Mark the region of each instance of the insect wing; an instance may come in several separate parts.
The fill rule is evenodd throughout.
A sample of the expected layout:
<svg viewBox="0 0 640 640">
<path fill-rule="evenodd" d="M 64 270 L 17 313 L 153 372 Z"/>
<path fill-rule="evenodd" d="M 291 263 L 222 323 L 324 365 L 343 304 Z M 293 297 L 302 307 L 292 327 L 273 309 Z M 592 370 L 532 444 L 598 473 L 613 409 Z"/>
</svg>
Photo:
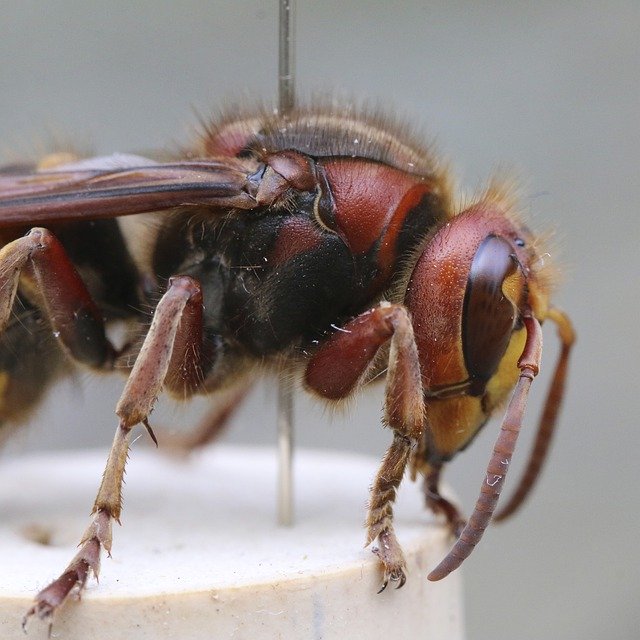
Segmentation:
<svg viewBox="0 0 640 640">
<path fill-rule="evenodd" d="M 118 155 L 91 159 L 63 166 L 51 171 L 30 171 L 9 169 L 0 173 L 0 228 L 85 219 L 107 218 L 179 207 L 201 205 L 249 210 L 256 207 L 255 195 L 263 169 L 257 164 L 248 164 L 232 158 L 170 163 L 157 163 L 142 157 Z"/>
</svg>

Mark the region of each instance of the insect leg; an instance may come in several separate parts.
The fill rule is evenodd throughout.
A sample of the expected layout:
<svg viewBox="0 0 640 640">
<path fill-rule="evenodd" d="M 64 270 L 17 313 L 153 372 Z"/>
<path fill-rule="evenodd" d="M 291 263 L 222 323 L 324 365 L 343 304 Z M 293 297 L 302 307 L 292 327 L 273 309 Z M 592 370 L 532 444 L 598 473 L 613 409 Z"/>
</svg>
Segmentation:
<svg viewBox="0 0 640 640">
<path fill-rule="evenodd" d="M 519 433 L 531 384 L 539 369 L 542 345 L 542 335 L 539 321 L 530 315 L 523 317 L 527 334 L 524 350 L 518 362 L 520 376 L 510 401 L 488 465 L 486 475 L 473 512 L 460 536 L 448 554 L 428 576 L 428 580 L 435 581 L 440 580 L 459 567 L 471 553 L 481 538 L 491 519 L 501 492 Z"/>
<path fill-rule="evenodd" d="M 463 529 L 466 521 L 457 506 L 440 494 L 439 485 L 441 472 L 443 467 L 443 463 L 431 463 L 425 473 L 423 487 L 425 496 L 426 506 L 435 513 L 444 515 L 454 535 L 458 537 Z"/>
<path fill-rule="evenodd" d="M 38 308 L 22 300 L 21 308 L 14 310 L 11 318 L 0 335 L 0 447 L 11 434 L 16 425 L 27 420 L 31 413 L 37 406 L 55 380 L 62 374 L 67 372 L 68 362 L 61 351 L 57 346 L 47 322 Z"/>
<path fill-rule="evenodd" d="M 384 420 L 394 431 L 393 441 L 386 453 L 372 487 L 367 519 L 367 546 L 377 539 L 380 546 L 374 550 L 383 564 L 384 572 L 381 592 L 390 581 L 397 582 L 400 588 L 405 582 L 405 560 L 393 528 L 393 503 L 412 451 L 422 435 L 424 416 L 423 394 L 418 356 L 410 318 L 402 305 L 383 303 L 378 307 L 359 316 L 347 324 L 323 344 L 309 362 L 306 373 L 306 383 L 310 388 L 326 398 L 337 399 L 346 397 L 357 387 L 380 347 L 390 341 L 389 362 L 386 383 Z"/>
<path fill-rule="evenodd" d="M 198 282 L 189 276 L 179 276 L 170 279 L 168 289 L 156 307 L 152 323 L 128 379 L 115 412 L 130 428 L 146 420 L 165 382 L 172 392 L 180 391 L 186 397 L 195 391 L 202 378 L 202 292 Z"/>
<path fill-rule="evenodd" d="M 199 284 L 190 277 L 183 276 L 171 279 L 168 289 L 157 306 L 152 323 L 116 408 L 116 413 L 120 419 L 92 512 L 93 519 L 81 540 L 79 551 L 62 574 L 36 596 L 36 601 L 24 618 L 35 614 L 42 619 L 51 617 L 74 589 L 81 591 L 91 571 L 98 576 L 101 546 L 110 554 L 112 543 L 111 527 L 114 519 L 119 523 L 122 507 L 122 485 L 132 428 L 140 423 L 144 424 L 151 436 L 155 439 L 148 423 L 148 417 L 166 378 L 176 375 L 174 369 L 181 363 L 189 376 L 197 367 L 197 363 L 191 359 L 191 354 L 201 352 L 195 344 L 188 346 L 188 342 L 201 336 L 202 328 L 196 327 L 199 316 L 197 308 L 202 306 L 202 296 Z M 191 387 L 194 383 L 190 378 L 185 384 Z"/>
<path fill-rule="evenodd" d="M 106 337 L 102 315 L 59 241 L 46 229 L 34 228 L 25 236 L 9 243 L 0 249 L 0 332 L 6 327 L 12 311 L 19 283 L 26 296 L 42 309 L 50 321 L 54 335 L 68 354 L 76 361 L 98 369 L 111 368 L 116 351 Z"/>
<path fill-rule="evenodd" d="M 168 448 L 170 452 L 178 454 L 187 454 L 212 442 L 223 432 L 230 419 L 247 395 L 251 387 L 251 381 L 244 381 L 228 390 L 222 391 L 217 395 L 215 403 L 193 430 L 184 434 L 178 434 L 163 432 L 160 438 L 162 447 Z"/>
<path fill-rule="evenodd" d="M 551 308 L 546 317 L 556 323 L 561 344 L 561 350 L 554 372 L 538 427 L 536 438 L 527 466 L 517 487 L 505 506 L 495 514 L 493 520 L 497 522 L 504 520 L 516 512 L 528 496 L 535 484 L 546 458 L 551 442 L 564 394 L 570 352 L 575 339 L 575 334 L 570 320 L 564 313 L 555 308 Z"/>
</svg>

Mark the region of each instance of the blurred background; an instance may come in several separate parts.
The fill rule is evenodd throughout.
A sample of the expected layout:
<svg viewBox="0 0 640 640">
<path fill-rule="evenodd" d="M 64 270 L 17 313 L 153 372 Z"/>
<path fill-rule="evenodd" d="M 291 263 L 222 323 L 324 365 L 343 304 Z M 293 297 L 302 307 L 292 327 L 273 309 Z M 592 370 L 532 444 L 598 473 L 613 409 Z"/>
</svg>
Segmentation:
<svg viewBox="0 0 640 640">
<path fill-rule="evenodd" d="M 468 638 L 480 640 L 506 636 L 522 639 L 626 639 L 638 636 L 640 495 L 637 361 L 640 354 L 638 335 L 640 252 L 638 153 L 640 142 L 640 4 L 636 0 L 600 2 L 355 2 L 298 0 L 296 64 L 298 90 L 303 96 L 319 91 L 374 100 L 416 123 L 451 162 L 463 188 L 474 192 L 497 169 L 508 168 L 524 186 L 522 206 L 536 229 L 555 231 L 554 256 L 565 276 L 554 301 L 572 315 L 579 336 L 559 432 L 543 478 L 525 509 L 512 521 L 489 532 L 465 567 Z M 25 2 L 3 2 L 0 26 L 0 147 L 8 160 L 37 149 L 52 136 L 100 154 L 156 148 L 187 140 L 197 112 L 207 116 L 231 100 L 275 100 L 277 68 L 277 12 L 275 0 L 197 1 Z M 27 427 L 17 434 L 4 456 L 38 449 L 100 447 L 106 451 L 116 425 L 113 409 L 124 382 L 83 373 L 60 384 Z M 297 441 L 300 446 L 354 451 L 380 456 L 391 438 L 380 426 L 382 387 L 365 391 L 345 415 L 333 415 L 300 394 L 297 400 Z M 268 384 L 257 389 L 224 437 L 230 442 L 274 444 L 275 440 L 275 388 Z M 476 497 L 498 426 L 494 424 L 448 468 L 446 476 L 469 512 Z M 552 331 L 547 330 L 542 375 L 537 382 L 511 478 L 523 464 L 558 345 Z M 156 422 L 191 424 L 194 420 L 162 402 Z"/>
</svg>

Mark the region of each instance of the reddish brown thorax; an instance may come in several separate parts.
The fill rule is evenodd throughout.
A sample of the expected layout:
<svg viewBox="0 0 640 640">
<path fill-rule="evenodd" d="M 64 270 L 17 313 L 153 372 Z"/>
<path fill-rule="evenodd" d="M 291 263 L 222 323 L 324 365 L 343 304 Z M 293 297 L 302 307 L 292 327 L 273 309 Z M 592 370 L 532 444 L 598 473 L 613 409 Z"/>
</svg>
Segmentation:
<svg viewBox="0 0 640 640">
<path fill-rule="evenodd" d="M 426 195 L 433 191 L 434 186 L 431 180 L 404 172 L 390 166 L 359 159 L 338 159 L 334 160 L 323 160 L 321 165 L 331 189 L 336 209 L 335 221 L 336 231 L 344 240 L 354 254 L 364 254 L 377 247 L 378 281 L 388 278 L 398 257 L 397 253 L 398 239 L 408 216 Z"/>
</svg>

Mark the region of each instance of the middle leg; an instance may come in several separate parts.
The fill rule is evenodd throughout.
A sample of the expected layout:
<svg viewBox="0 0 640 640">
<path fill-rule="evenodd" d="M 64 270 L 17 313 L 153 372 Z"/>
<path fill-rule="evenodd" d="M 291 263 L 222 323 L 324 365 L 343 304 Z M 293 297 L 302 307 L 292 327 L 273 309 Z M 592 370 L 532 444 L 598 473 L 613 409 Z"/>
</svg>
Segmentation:
<svg viewBox="0 0 640 640">
<path fill-rule="evenodd" d="M 147 419 L 166 379 L 171 379 L 174 385 L 177 377 L 185 376 L 180 387 L 194 391 L 197 387 L 197 376 L 202 376 L 202 368 L 197 360 L 202 351 L 202 318 L 198 311 L 203 306 L 200 285 L 192 278 L 184 276 L 172 279 L 166 292 L 156 308 L 153 321 L 136 360 L 116 409 L 116 413 L 120 419 L 92 512 L 93 518 L 82 538 L 78 552 L 62 574 L 36 596 L 35 602 L 25 617 L 25 622 L 32 614 L 44 619 L 50 618 L 74 591 L 81 592 L 91 572 L 98 576 L 101 547 L 110 555 L 112 543 L 112 521 L 120 522 L 122 507 L 122 487 L 131 431 L 137 424 L 142 423 L 155 440 Z"/>
</svg>

